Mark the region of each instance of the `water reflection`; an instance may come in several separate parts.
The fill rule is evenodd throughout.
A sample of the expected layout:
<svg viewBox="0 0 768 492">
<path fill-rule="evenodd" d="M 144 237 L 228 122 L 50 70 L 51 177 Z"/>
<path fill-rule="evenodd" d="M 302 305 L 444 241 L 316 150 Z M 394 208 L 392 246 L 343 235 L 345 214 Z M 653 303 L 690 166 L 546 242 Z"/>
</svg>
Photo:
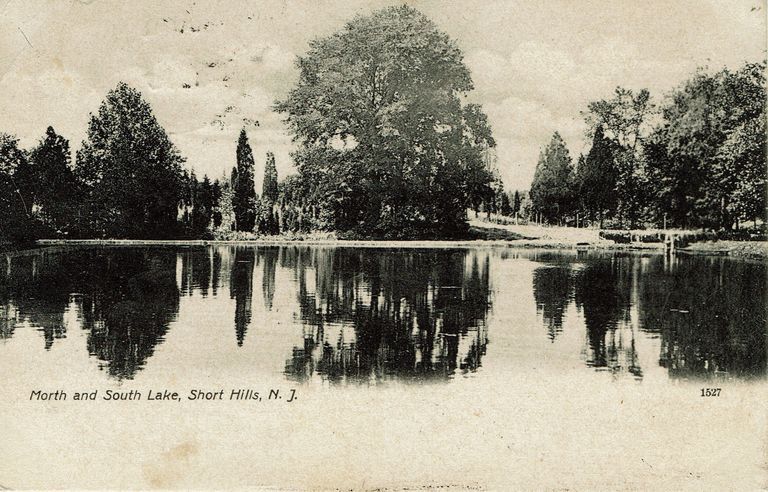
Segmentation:
<svg viewBox="0 0 768 492">
<path fill-rule="evenodd" d="M 572 257 L 538 258 L 544 264 L 533 272 L 533 288 L 537 309 L 552 341 L 563 330 L 565 314 L 570 304 L 574 305 L 586 332 L 583 359 L 588 366 L 617 373 L 627 373 L 639 379 L 643 377 L 636 341 L 641 334 L 662 341 L 657 364 L 667 369 L 671 377 L 691 378 L 721 376 L 745 378 L 765 375 L 767 362 L 766 349 L 766 280 L 764 264 L 720 258 L 680 257 L 670 258 L 659 255 L 644 258 L 634 254 L 615 254 Z"/>
<path fill-rule="evenodd" d="M 40 332 L 39 347 L 49 351 L 74 334 L 82 334 L 88 352 L 112 378 L 134 378 L 166 340 L 183 312 L 188 312 L 195 339 L 176 340 L 204 352 L 218 343 L 213 337 L 224 337 L 231 350 L 245 353 L 269 343 L 273 367 L 295 382 L 318 378 L 328 382 L 445 381 L 459 375 L 518 366 L 499 352 L 490 368 L 485 359 L 491 337 L 500 337 L 506 344 L 494 345 L 496 351 L 509 350 L 515 340 L 535 331 L 545 344 L 525 346 L 536 365 L 548 365 L 557 354 L 572 353 L 583 359 L 582 371 L 599 371 L 641 380 L 651 371 L 663 371 L 670 378 L 764 377 L 766 373 L 766 277 L 765 264 L 717 258 L 646 256 L 627 254 L 568 253 L 470 249 L 438 250 L 311 247 L 298 245 L 286 247 L 172 247 L 50 248 L 3 255 L 0 260 L 0 360 L 4 345 L 15 343 L 20 329 Z M 229 326 L 226 330 L 208 330 L 198 314 L 224 309 Z M 538 324 L 501 322 L 493 316 L 495 303 L 518 310 L 510 319 L 538 319 Z M 210 352 L 213 363 L 226 363 L 227 354 Z M 537 318 L 526 317 L 528 308 Z"/>
<path fill-rule="evenodd" d="M 297 380 L 305 380 L 317 372 L 331 381 L 350 380 L 367 381 L 394 376 L 404 380 L 413 379 L 421 380 L 450 377 L 457 371 L 474 371 L 480 366 L 488 341 L 485 319 L 489 308 L 488 256 L 462 251 L 383 252 L 376 250 L 355 250 L 342 248 L 313 250 L 296 256 L 296 269 L 301 322 L 303 327 L 303 345 L 293 347 L 292 356 L 286 363 L 286 374 Z"/>
<path fill-rule="evenodd" d="M 661 341 L 660 365 L 668 369 L 673 377 L 689 377 L 704 374 L 725 374 L 741 377 L 764 375 L 766 371 L 768 348 L 766 344 L 768 317 L 766 313 L 766 273 L 764 264 L 730 261 L 724 258 L 701 258 L 696 261 L 678 261 L 673 271 L 656 268 L 646 272 L 647 280 L 640 292 L 640 301 L 644 307 L 640 314 L 642 324 L 647 331 L 660 334 Z M 708 275 L 700 274 L 704 268 Z"/>
<path fill-rule="evenodd" d="M 45 349 L 50 349 L 56 340 L 66 337 L 68 324 L 64 318 L 74 314 L 82 327 L 88 331 L 87 344 L 88 352 L 99 359 L 112 375 L 118 377 L 130 377 L 151 356 L 156 345 L 162 340 L 169 323 L 178 314 L 179 294 L 174 273 L 176 258 L 172 252 L 151 252 L 147 250 L 120 249 L 116 250 L 88 250 L 70 254 L 47 251 L 32 251 L 6 258 L 6 272 L 0 279 L 0 299 L 5 317 L 3 332 L 9 337 L 20 324 L 27 324 L 42 332 Z"/>
<path fill-rule="evenodd" d="M 549 264 L 535 269 L 533 273 L 533 293 L 535 298 L 537 311 L 542 317 L 549 339 L 553 342 L 562 330 L 563 320 L 566 310 L 573 297 L 573 276 L 571 264 L 551 259 Z"/>
</svg>

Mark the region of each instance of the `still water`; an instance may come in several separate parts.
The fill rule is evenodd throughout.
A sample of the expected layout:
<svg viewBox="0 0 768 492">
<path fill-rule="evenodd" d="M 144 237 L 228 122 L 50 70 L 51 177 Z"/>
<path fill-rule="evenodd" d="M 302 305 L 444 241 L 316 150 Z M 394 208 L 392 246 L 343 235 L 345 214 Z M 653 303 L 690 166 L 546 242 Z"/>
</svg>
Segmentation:
<svg viewBox="0 0 768 492">
<path fill-rule="evenodd" d="M 476 379 L 478 383 L 518 370 L 612 381 L 743 380 L 766 378 L 766 264 L 718 257 L 665 256 L 624 253 L 530 251 L 509 249 L 393 249 L 309 246 L 207 247 L 74 247 L 39 249 L 0 256 L 0 366 L 7 377 L 21 376 L 18 361 L 33 360 L 37 371 L 102 378 L 109 381 L 141 380 L 154 364 L 165 372 L 192 367 L 202 374 L 232 371 L 255 378 L 276 377 L 292 384 L 318 383 L 326 386 L 417 383 L 450 384 L 458 378 Z"/>
</svg>

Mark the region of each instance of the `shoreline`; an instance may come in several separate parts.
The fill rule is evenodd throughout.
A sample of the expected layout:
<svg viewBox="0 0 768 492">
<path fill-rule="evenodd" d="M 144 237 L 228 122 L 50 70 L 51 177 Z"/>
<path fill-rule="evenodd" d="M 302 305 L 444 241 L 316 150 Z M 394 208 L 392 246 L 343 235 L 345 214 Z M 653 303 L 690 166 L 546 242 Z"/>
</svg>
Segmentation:
<svg viewBox="0 0 768 492">
<path fill-rule="evenodd" d="M 484 247 L 497 248 L 587 251 L 633 251 L 660 254 L 664 252 L 664 245 L 660 243 L 636 243 L 622 244 L 606 241 L 579 243 L 541 238 L 543 239 L 518 239 L 512 240 L 498 239 L 436 240 L 392 240 L 282 239 L 224 240 L 144 240 L 122 239 L 39 239 L 32 246 L 167 246 L 190 247 L 226 245 L 235 246 L 315 246 L 364 248 L 457 249 Z M 676 249 L 677 253 L 686 255 L 723 256 L 747 259 L 768 260 L 768 242 L 748 241 L 718 241 L 693 243 L 684 248 Z"/>
<path fill-rule="evenodd" d="M 199 246 L 222 245 L 257 246 L 291 246 L 295 245 L 378 248 L 410 248 L 417 249 L 440 248 L 504 247 L 534 249 L 579 249 L 610 250 L 649 250 L 663 251 L 662 245 L 601 243 L 579 244 L 543 239 L 523 239 L 513 240 L 495 239 L 491 240 L 481 239 L 451 240 L 363 240 L 329 239 L 303 239 L 299 240 L 285 239 L 220 240 L 150 240 L 106 239 L 43 239 L 35 241 L 37 245 L 44 246 L 74 245 L 157 246 Z"/>
</svg>

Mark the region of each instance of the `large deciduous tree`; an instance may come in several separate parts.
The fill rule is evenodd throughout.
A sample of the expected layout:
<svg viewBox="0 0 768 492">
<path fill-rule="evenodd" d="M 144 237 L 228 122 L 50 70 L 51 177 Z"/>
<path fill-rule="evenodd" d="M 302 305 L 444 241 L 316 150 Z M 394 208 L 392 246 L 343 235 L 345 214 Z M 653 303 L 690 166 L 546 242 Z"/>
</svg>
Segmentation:
<svg viewBox="0 0 768 492">
<path fill-rule="evenodd" d="M 136 90 L 120 82 L 116 88 L 108 92 L 96 115 L 91 115 L 86 138 L 77 154 L 75 172 L 85 186 L 86 193 L 83 218 L 88 225 L 92 235 L 111 237 L 144 238 L 168 237 L 179 233 L 177 213 L 184 186 L 181 166 L 184 160 L 155 117 L 149 105 Z"/>
<path fill-rule="evenodd" d="M 294 156 L 300 173 L 310 187 L 308 198 L 317 209 L 317 221 L 329 228 L 370 236 L 403 237 L 458 234 L 466 230 L 466 210 L 478 196 L 487 196 L 492 178 L 483 162 L 484 152 L 495 145 L 486 117 L 477 105 L 462 105 L 461 96 L 472 89 L 472 82 L 458 46 L 428 18 L 413 8 L 403 6 L 386 8 L 366 17 L 357 17 L 335 34 L 312 42 L 306 55 L 298 59 L 299 81 L 286 98 L 276 104 L 276 109 L 287 115 L 287 122 L 302 147 Z"/>
</svg>

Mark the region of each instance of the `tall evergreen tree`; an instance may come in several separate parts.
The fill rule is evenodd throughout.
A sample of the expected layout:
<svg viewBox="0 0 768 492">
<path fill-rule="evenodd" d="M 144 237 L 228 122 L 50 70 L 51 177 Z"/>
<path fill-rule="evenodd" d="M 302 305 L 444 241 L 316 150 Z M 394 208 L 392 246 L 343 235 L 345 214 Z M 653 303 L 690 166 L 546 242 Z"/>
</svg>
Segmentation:
<svg viewBox="0 0 768 492">
<path fill-rule="evenodd" d="M 278 177 L 276 167 L 274 154 L 271 152 L 267 152 L 267 157 L 265 167 L 262 190 L 262 198 L 272 203 L 276 202 L 278 198 Z"/>
<path fill-rule="evenodd" d="M 192 221 L 192 236 L 198 238 L 209 236 L 209 228 L 212 222 L 214 205 L 213 186 L 207 175 L 204 175 L 203 180 L 198 182 L 197 179 L 193 198 Z"/>
<path fill-rule="evenodd" d="M 520 194 L 518 190 L 516 190 L 514 194 L 514 197 L 512 207 L 512 213 L 515 214 L 519 214 L 521 211 L 521 199 Z"/>
<path fill-rule="evenodd" d="M 211 225 L 213 230 L 217 229 L 221 226 L 223 218 L 222 209 L 222 205 L 223 193 L 222 186 L 218 178 L 212 182 L 211 191 L 212 212 L 211 219 L 212 223 Z"/>
<path fill-rule="evenodd" d="M 276 204 L 279 196 L 278 184 L 278 180 L 274 156 L 272 152 L 268 152 L 265 167 L 262 190 L 262 196 L 259 204 L 258 219 L 258 228 L 260 233 L 273 235 L 280 233 L 280 226 Z"/>
<path fill-rule="evenodd" d="M 513 209 L 511 205 L 509 197 L 509 193 L 502 191 L 500 195 L 499 211 L 501 215 L 509 216 L 514 214 Z"/>
<path fill-rule="evenodd" d="M 540 155 L 531 188 L 530 195 L 533 207 L 541 215 L 543 219 L 551 223 L 559 223 L 571 209 L 574 197 L 573 190 L 573 167 L 569 153 L 565 143 L 559 133 L 555 131 L 550 142 Z"/>
<path fill-rule="evenodd" d="M 599 220 L 602 228 L 604 216 L 615 213 L 617 202 L 616 188 L 618 177 L 618 171 L 615 161 L 618 150 L 617 145 L 610 139 L 605 137 L 602 126 L 598 126 L 594 131 L 591 149 L 587 155 L 580 163 L 576 171 L 579 195 L 585 211 L 590 218 Z"/>
<path fill-rule="evenodd" d="M 240 231 L 250 232 L 254 230 L 256 215 L 256 196 L 254 178 L 254 160 L 252 151 L 246 134 L 245 127 L 240 132 L 236 153 L 237 161 L 236 172 L 233 171 L 233 188 L 234 192 L 233 201 L 236 229 Z"/>
<path fill-rule="evenodd" d="M 86 138 L 77 154 L 75 173 L 86 187 L 85 216 L 92 234 L 111 237 L 148 238 L 166 237 L 179 233 L 177 218 L 178 204 L 182 197 L 184 184 L 181 166 L 184 160 L 154 116 L 150 107 L 138 91 L 121 82 L 107 94 L 96 115 L 91 115 Z"/>
</svg>

